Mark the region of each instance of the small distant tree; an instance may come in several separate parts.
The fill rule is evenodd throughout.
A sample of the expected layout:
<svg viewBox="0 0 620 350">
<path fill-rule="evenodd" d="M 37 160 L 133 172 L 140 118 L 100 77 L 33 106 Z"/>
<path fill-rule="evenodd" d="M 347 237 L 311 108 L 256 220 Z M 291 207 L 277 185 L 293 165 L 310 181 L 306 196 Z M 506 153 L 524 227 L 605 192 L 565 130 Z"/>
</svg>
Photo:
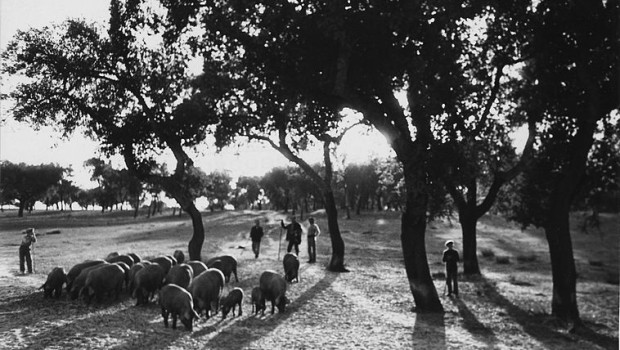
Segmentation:
<svg viewBox="0 0 620 350">
<path fill-rule="evenodd" d="M 283 167 L 275 167 L 262 176 L 260 182 L 260 186 L 265 190 L 265 195 L 269 200 L 274 210 L 283 210 L 284 212 L 288 212 L 290 201 L 290 194 L 289 177 L 287 169 Z"/>
<path fill-rule="evenodd" d="M 236 184 L 236 190 L 239 191 L 237 197 L 238 204 L 243 206 L 247 206 L 253 209 L 257 205 L 259 210 L 262 209 L 259 201 L 259 197 L 261 194 L 260 177 L 256 177 L 240 176 Z"/>
<path fill-rule="evenodd" d="M 55 164 L 28 165 L 24 163 L 15 164 L 7 161 L 2 163 L 1 174 L 0 187 L 7 200 L 16 199 L 19 203 L 18 217 L 23 217 L 25 208 L 29 210 L 34 206 L 35 201 L 43 197 L 50 188 L 60 183 L 67 169 Z"/>
<path fill-rule="evenodd" d="M 226 172 L 216 171 L 207 175 L 208 186 L 207 189 L 207 195 L 217 200 L 218 205 L 222 211 L 224 210 L 226 203 L 229 201 L 232 190 L 231 183 L 233 178 Z"/>
</svg>

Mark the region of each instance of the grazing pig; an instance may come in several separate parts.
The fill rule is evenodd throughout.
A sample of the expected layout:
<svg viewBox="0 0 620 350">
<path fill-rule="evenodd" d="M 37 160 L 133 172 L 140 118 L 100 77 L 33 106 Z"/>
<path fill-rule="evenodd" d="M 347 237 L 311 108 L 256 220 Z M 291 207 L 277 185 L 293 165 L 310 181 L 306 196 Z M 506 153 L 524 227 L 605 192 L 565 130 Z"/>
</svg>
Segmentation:
<svg viewBox="0 0 620 350">
<path fill-rule="evenodd" d="M 274 308 L 277 306 L 279 312 L 281 313 L 285 311 L 285 307 L 288 300 L 285 295 L 287 286 L 285 279 L 274 271 L 269 270 L 262 273 L 259 280 L 260 289 L 263 295 L 263 300 L 269 300 L 271 303 L 271 313 L 274 314 Z"/>
<path fill-rule="evenodd" d="M 265 307 L 265 300 L 259 287 L 254 287 L 252 290 L 251 295 L 252 311 L 254 315 L 258 314 L 258 312 L 262 310 L 262 314 L 264 315 Z"/>
<path fill-rule="evenodd" d="M 127 255 L 116 255 L 118 256 L 106 258 L 105 260 L 109 263 L 122 262 L 126 264 L 130 267 L 135 263 L 134 259 L 131 256 Z"/>
<path fill-rule="evenodd" d="M 148 264 L 141 269 L 136 273 L 134 286 L 133 297 L 137 299 L 136 305 L 143 305 L 148 304 L 149 301 L 161 287 L 165 277 L 165 273 L 162 267 L 158 264 Z"/>
<path fill-rule="evenodd" d="M 238 282 L 237 271 L 237 262 L 235 258 L 229 255 L 225 255 L 223 256 L 215 257 L 207 261 L 206 264 L 208 268 L 215 268 L 219 269 L 223 273 L 225 277 L 225 281 L 228 283 L 230 280 L 230 276 L 233 272 L 237 283 Z"/>
<path fill-rule="evenodd" d="M 179 264 L 172 267 L 166 276 L 164 280 L 164 285 L 169 284 L 175 284 L 183 288 L 187 289 L 192 280 L 194 275 L 193 270 L 191 266 L 186 264 Z"/>
<path fill-rule="evenodd" d="M 205 310 L 207 320 L 210 316 L 210 311 L 213 310 L 216 314 L 219 309 L 219 302 L 224 284 L 224 277 L 221 271 L 216 269 L 209 269 L 194 278 L 187 289 L 193 297 L 195 310 L 200 314 Z"/>
<path fill-rule="evenodd" d="M 148 261 L 141 261 L 141 262 L 134 264 L 130 269 L 128 275 L 128 282 L 127 289 L 130 294 L 134 294 L 133 293 L 135 286 L 135 277 L 136 273 L 147 265 L 148 265 L 152 264 Z"/>
<path fill-rule="evenodd" d="M 177 258 L 172 255 L 166 255 L 167 258 L 171 261 L 173 266 L 178 264 Z"/>
<path fill-rule="evenodd" d="M 91 266 L 82 269 L 78 276 L 72 281 L 71 289 L 69 291 L 69 295 L 71 300 L 75 300 L 79 297 L 80 293 L 86 282 L 87 277 L 90 271 L 109 265 L 110 264 L 105 262 Z"/>
<path fill-rule="evenodd" d="M 299 283 L 299 269 L 300 263 L 298 258 L 296 254 L 291 253 L 287 253 L 283 259 L 283 263 L 285 278 L 287 282 L 291 282 L 295 279 Z"/>
<path fill-rule="evenodd" d="M 129 284 L 129 275 L 130 267 L 125 263 L 121 261 L 118 261 L 114 263 L 122 268 L 124 273 L 124 283 L 123 283 L 126 289 L 128 288 Z"/>
<path fill-rule="evenodd" d="M 184 253 L 180 250 L 175 250 L 174 254 L 173 252 L 173 256 L 176 260 L 178 265 L 184 262 L 185 261 L 185 257 Z"/>
<path fill-rule="evenodd" d="M 120 295 L 125 277 L 124 269 L 117 264 L 105 264 L 88 272 L 85 284 L 80 293 L 83 294 L 88 305 L 92 299 L 94 295 L 99 303 L 105 294 L 111 296 L 113 292 L 115 295 L 115 299 L 118 300 Z"/>
<path fill-rule="evenodd" d="M 87 260 L 83 262 L 75 265 L 71 268 L 67 274 L 66 279 L 67 279 L 66 283 L 66 289 L 68 293 L 71 293 L 72 286 L 73 282 L 81 272 L 84 269 L 93 266 L 105 263 L 105 260 Z"/>
<path fill-rule="evenodd" d="M 207 270 L 209 268 L 203 262 L 195 260 L 190 260 L 185 263 L 191 266 L 193 270 L 194 276 L 195 277 L 199 275 L 203 272 Z"/>
<path fill-rule="evenodd" d="M 66 281 L 66 274 L 64 268 L 60 267 L 56 267 L 48 274 L 46 282 L 39 288 L 44 290 L 44 298 L 52 297 L 52 292 L 55 298 L 60 298 L 62 291 L 62 287 Z"/>
<path fill-rule="evenodd" d="M 232 308 L 232 312 L 233 318 L 235 315 L 235 309 L 238 304 L 239 310 L 238 315 L 241 316 L 242 314 L 242 304 L 244 293 L 242 289 L 237 287 L 230 291 L 228 295 L 222 299 L 221 303 L 222 313 L 222 319 L 225 319 L 227 315 Z"/>
<path fill-rule="evenodd" d="M 172 266 L 173 266 L 173 262 L 171 258 L 166 256 L 160 256 L 162 257 L 157 257 L 149 260 L 151 263 L 155 263 L 160 265 L 163 269 L 164 270 L 164 274 L 167 274 Z"/>
<path fill-rule="evenodd" d="M 193 319 L 200 317 L 195 311 L 193 301 L 191 294 L 184 289 L 174 284 L 163 286 L 159 293 L 159 303 L 161 307 L 161 311 L 165 327 L 168 328 L 168 316 L 172 314 L 172 328 L 176 329 L 177 316 L 181 321 L 188 331 L 193 331 Z"/>
<path fill-rule="evenodd" d="M 140 256 L 134 253 L 129 253 L 126 255 L 128 255 L 133 258 L 135 264 L 136 263 L 141 262 L 142 260 Z"/>
</svg>

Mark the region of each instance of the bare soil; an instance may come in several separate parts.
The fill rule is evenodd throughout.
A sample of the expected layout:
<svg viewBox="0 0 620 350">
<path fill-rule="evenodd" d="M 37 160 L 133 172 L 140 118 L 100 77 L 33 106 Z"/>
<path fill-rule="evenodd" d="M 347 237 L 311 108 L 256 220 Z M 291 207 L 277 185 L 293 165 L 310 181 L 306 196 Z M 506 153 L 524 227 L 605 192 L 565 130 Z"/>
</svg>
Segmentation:
<svg viewBox="0 0 620 350">
<path fill-rule="evenodd" d="M 137 307 L 128 294 L 119 301 L 108 300 L 88 306 L 83 301 L 57 300 L 44 299 L 40 287 L 52 267 L 61 266 L 67 270 L 84 259 L 103 258 L 110 252 L 135 252 L 142 256 L 169 255 L 179 248 L 186 253 L 191 231 L 189 218 L 170 215 L 133 219 L 130 212 L 101 213 L 93 212 L 40 212 L 18 219 L 13 211 L 0 214 L 0 349 L 402 349 L 618 349 L 619 290 L 618 283 L 620 220 L 619 215 L 602 215 L 600 228 L 587 234 L 574 230 L 573 237 L 578 278 L 578 302 L 582 318 L 589 330 L 574 335 L 549 317 L 552 286 L 547 243 L 541 230 L 522 231 L 498 217 L 486 216 L 478 226 L 481 277 L 459 276 L 460 297 L 441 296 L 445 312 L 441 314 L 416 313 L 403 265 L 399 234 L 400 222 L 398 213 L 369 213 L 339 222 L 346 245 L 346 264 L 350 273 L 332 273 L 325 270 L 331 250 L 324 215 L 319 212 L 314 215 L 324 232 L 318 240 L 317 264 L 308 264 L 305 241 L 300 245 L 301 282 L 289 284 L 287 295 L 291 301 L 286 312 L 271 314 L 269 304 L 266 315 L 252 316 L 249 294 L 264 269 L 282 271 L 281 258 L 286 250 L 284 239 L 278 261 L 279 220 L 286 215 L 270 211 L 229 211 L 203 214 L 207 232 L 202 259 L 224 254 L 234 255 L 239 263 L 239 281 L 227 284 L 224 293 L 237 286 L 245 291 L 242 316 L 197 320 L 193 332 L 186 332 L 180 323 L 177 330 L 165 328 L 157 304 Z M 459 250 L 460 228 L 456 221 L 430 223 L 426 239 L 429 262 L 438 293 L 443 291 L 441 254 L 444 240 L 454 239 Z M 34 253 L 36 274 L 19 275 L 17 252 L 22 230 L 34 226 L 39 234 Z M 254 218 L 262 218 L 266 232 L 259 259 L 254 258 L 248 236 Z M 584 217 L 575 213 L 572 227 L 577 227 Z"/>
</svg>

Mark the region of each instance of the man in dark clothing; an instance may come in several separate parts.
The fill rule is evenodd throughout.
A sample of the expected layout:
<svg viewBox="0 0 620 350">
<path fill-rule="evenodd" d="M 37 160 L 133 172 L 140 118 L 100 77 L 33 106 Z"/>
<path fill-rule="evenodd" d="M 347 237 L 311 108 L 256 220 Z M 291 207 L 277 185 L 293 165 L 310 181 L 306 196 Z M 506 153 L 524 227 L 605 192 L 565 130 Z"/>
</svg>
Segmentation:
<svg viewBox="0 0 620 350">
<path fill-rule="evenodd" d="M 443 257 L 442 261 L 446 263 L 446 282 L 448 290 L 448 296 L 452 295 L 452 291 L 458 298 L 458 290 L 457 271 L 458 269 L 457 264 L 460 260 L 459 254 L 453 247 L 454 243 L 452 240 L 448 240 L 445 244 L 447 248 L 443 253 Z"/>
<path fill-rule="evenodd" d="M 252 249 L 255 255 L 255 258 L 258 258 L 259 254 L 261 240 L 264 234 L 263 229 L 260 225 L 260 220 L 256 218 L 255 223 L 255 227 L 254 225 L 251 229 L 250 235 L 252 242 Z"/>
<path fill-rule="evenodd" d="M 287 252 L 291 252 L 293 246 L 297 255 L 299 255 L 299 244 L 301 243 L 302 229 L 300 224 L 296 221 L 296 217 L 292 215 L 291 219 L 291 223 L 285 226 L 281 219 L 281 227 L 287 229 L 286 239 L 289 243 L 288 242 Z"/>
<path fill-rule="evenodd" d="M 33 228 L 29 228 L 25 230 L 25 235 L 22 239 L 19 250 L 20 268 L 21 273 L 24 274 L 25 272 L 25 262 L 27 263 L 28 273 L 33 273 L 32 260 L 30 250 L 30 246 L 37 241 L 35 233 Z"/>
</svg>

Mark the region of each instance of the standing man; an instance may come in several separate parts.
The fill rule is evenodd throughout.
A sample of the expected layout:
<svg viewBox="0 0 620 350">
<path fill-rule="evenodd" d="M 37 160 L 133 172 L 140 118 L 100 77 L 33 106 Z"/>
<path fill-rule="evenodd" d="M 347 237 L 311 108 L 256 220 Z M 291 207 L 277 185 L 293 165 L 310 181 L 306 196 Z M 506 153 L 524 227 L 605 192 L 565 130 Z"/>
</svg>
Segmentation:
<svg viewBox="0 0 620 350">
<path fill-rule="evenodd" d="M 291 219 L 291 223 L 285 226 L 281 219 L 281 227 L 287 229 L 286 239 L 289 243 L 288 242 L 287 252 L 291 252 L 292 248 L 294 247 L 297 255 L 299 255 L 299 244 L 301 243 L 302 229 L 300 224 L 296 221 L 296 217 L 292 215 Z"/>
<path fill-rule="evenodd" d="M 261 240 L 264 234 L 263 229 L 260 225 L 260 219 L 255 219 L 255 224 L 256 225 L 251 228 L 250 236 L 252 241 L 252 249 L 255 255 L 255 258 L 258 258 L 259 254 Z"/>
<path fill-rule="evenodd" d="M 447 240 L 445 244 L 447 248 L 443 253 L 443 257 L 442 261 L 446 264 L 446 282 L 448 290 L 448 296 L 451 296 L 452 292 L 458 297 L 458 289 L 457 272 L 458 268 L 457 264 L 460 260 L 459 253 L 454 248 L 453 250 L 454 242 L 451 240 Z"/>
<path fill-rule="evenodd" d="M 309 224 L 310 224 L 307 231 L 308 251 L 309 258 L 308 263 L 316 263 L 316 238 L 321 234 L 319 227 L 315 223 L 313 216 L 308 219 Z"/>
<path fill-rule="evenodd" d="M 30 251 L 30 247 L 33 243 L 37 242 L 36 236 L 34 228 L 29 228 L 25 230 L 25 234 L 23 238 L 19 249 L 20 269 L 21 273 L 24 274 L 25 270 L 24 262 L 26 262 L 28 269 L 28 273 L 33 273 L 32 263 L 32 259 Z"/>
</svg>

